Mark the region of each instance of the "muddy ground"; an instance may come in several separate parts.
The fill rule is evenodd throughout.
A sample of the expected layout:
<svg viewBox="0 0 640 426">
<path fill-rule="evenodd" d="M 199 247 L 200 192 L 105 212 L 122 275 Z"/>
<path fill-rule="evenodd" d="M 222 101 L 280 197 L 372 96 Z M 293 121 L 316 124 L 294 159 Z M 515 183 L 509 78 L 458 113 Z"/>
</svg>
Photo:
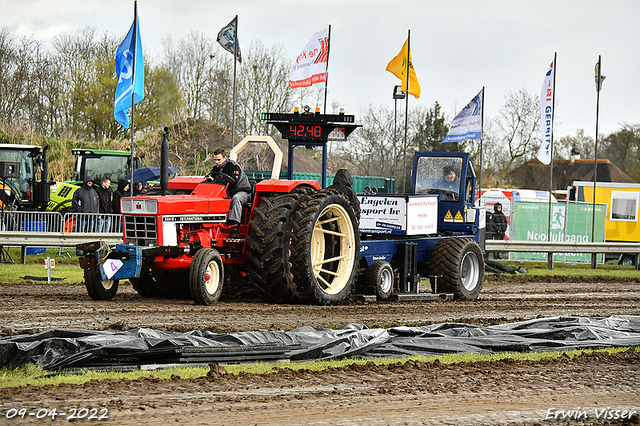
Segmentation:
<svg viewBox="0 0 640 426">
<path fill-rule="evenodd" d="M 107 414 L 109 419 L 90 421 L 117 424 L 313 424 L 317 425 L 354 424 L 378 425 L 419 424 L 640 424 L 640 356 L 632 352 L 611 356 L 601 354 L 534 363 L 508 361 L 450 366 L 416 362 L 386 367 L 367 366 L 332 369 L 320 373 L 283 371 L 269 376 L 228 376 L 221 367 L 213 367 L 208 378 L 188 381 L 179 378 L 163 381 L 148 379 L 133 382 L 112 380 L 88 383 L 82 386 L 34 387 L 0 390 L 0 424 L 42 424 L 36 416 L 6 419 L 12 408 L 26 408 L 28 412 L 55 408 L 67 414 L 47 423 L 66 423 L 73 408 L 95 409 L 96 417 Z M 522 275 L 489 275 L 478 301 L 393 302 L 373 303 L 355 300 L 343 305 L 329 307 L 267 304 L 248 296 L 241 300 L 226 298 L 213 307 L 196 306 L 190 300 L 160 300 L 139 297 L 129 285 L 122 285 L 113 302 L 90 301 L 82 285 L 0 284 L 2 334 L 32 333 L 57 328 L 120 330 L 141 327 L 175 331 L 203 329 L 224 333 L 249 330 L 289 330 L 304 325 L 332 328 L 355 322 L 372 327 L 429 324 L 450 321 L 485 325 L 561 315 L 604 317 L 612 315 L 640 315 L 640 282 L 581 278 L 553 279 Z"/>
</svg>

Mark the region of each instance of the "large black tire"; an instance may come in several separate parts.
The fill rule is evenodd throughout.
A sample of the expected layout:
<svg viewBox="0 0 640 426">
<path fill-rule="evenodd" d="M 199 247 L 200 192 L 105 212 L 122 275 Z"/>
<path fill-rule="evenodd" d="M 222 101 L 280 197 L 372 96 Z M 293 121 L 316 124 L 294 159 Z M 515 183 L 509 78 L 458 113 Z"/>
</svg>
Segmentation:
<svg viewBox="0 0 640 426">
<path fill-rule="evenodd" d="M 371 263 L 365 273 L 365 284 L 370 289 L 382 300 L 388 299 L 392 293 L 394 282 L 394 272 L 391 266 L 388 262 L 382 260 L 378 260 Z"/>
<path fill-rule="evenodd" d="M 129 279 L 134 289 L 140 296 L 147 297 L 154 297 L 158 295 L 158 287 L 154 278 L 154 277 L 149 269 L 143 269 L 140 274 L 140 277 L 136 278 L 131 278 Z"/>
<path fill-rule="evenodd" d="M 476 299 L 482 289 L 484 278 L 484 261 L 481 249 L 475 241 L 469 238 L 459 237 L 447 237 L 438 242 L 432 254 L 429 266 L 429 275 L 440 276 L 437 280 L 437 291 L 453 293 L 455 299 L 472 300 Z M 435 286 L 435 279 L 431 278 L 432 290 Z"/>
<path fill-rule="evenodd" d="M 341 302 L 347 298 L 351 292 L 358 268 L 360 253 L 360 237 L 355 210 L 347 198 L 341 193 L 335 190 L 326 189 L 312 193 L 302 199 L 291 221 L 291 260 L 294 279 L 303 302 L 321 304 L 333 304 Z"/>
<path fill-rule="evenodd" d="M 190 270 L 186 269 L 170 270 L 172 271 L 155 269 L 151 271 L 157 291 L 157 296 L 161 298 L 172 299 L 191 299 L 191 292 L 189 282 Z"/>
<path fill-rule="evenodd" d="M 268 300 L 280 303 L 289 303 L 299 300 L 300 296 L 294 282 L 290 264 L 290 237 L 287 233 L 287 224 L 302 195 L 307 193 L 303 188 L 290 193 L 267 195 L 262 197 L 259 205 L 255 208 L 253 218 L 250 223 L 250 229 L 247 239 L 247 256 L 249 260 L 248 267 L 252 282 L 257 288 L 260 296 Z"/>
<path fill-rule="evenodd" d="M 203 248 L 198 251 L 194 257 L 189 273 L 189 286 L 192 298 L 198 305 L 214 305 L 219 299 L 222 291 L 224 280 L 224 266 L 220 255 L 217 250 L 209 248 Z"/>
<path fill-rule="evenodd" d="M 99 272 L 93 268 L 84 269 L 84 279 L 86 288 L 90 297 L 94 300 L 112 300 L 118 290 L 119 280 L 103 280 Z"/>
</svg>

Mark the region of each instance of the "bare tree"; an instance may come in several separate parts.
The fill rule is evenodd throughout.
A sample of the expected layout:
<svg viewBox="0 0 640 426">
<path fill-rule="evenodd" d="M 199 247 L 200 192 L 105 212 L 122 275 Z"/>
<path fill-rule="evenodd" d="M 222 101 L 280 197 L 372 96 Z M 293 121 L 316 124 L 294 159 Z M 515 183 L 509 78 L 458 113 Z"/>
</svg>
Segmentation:
<svg viewBox="0 0 640 426">
<path fill-rule="evenodd" d="M 566 136 L 562 137 L 556 141 L 554 141 L 554 154 L 555 158 L 568 158 L 573 150 L 578 151 L 582 158 L 593 158 L 594 156 L 595 144 L 594 139 L 590 136 L 585 135 L 583 129 L 578 129 L 576 132 L 576 136 Z"/>
<path fill-rule="evenodd" d="M 200 118 L 205 117 L 204 108 L 206 103 L 204 99 L 213 69 L 214 40 L 202 33 L 192 31 L 186 38 L 179 40 L 175 49 L 171 37 L 163 38 L 164 54 L 164 65 L 175 77 L 183 94 L 185 112 L 187 117 Z"/>
<path fill-rule="evenodd" d="M 275 136 L 276 130 L 261 119 L 261 114 L 267 112 L 289 112 L 292 108 L 292 92 L 289 86 L 290 59 L 285 56 L 281 47 L 274 46 L 268 50 L 260 41 L 252 41 L 238 74 L 237 93 L 236 100 L 237 104 L 236 117 L 236 133 L 242 135 L 261 134 Z"/>
<path fill-rule="evenodd" d="M 26 82 L 28 78 L 28 71 L 27 64 L 21 54 L 29 44 L 28 40 L 22 39 L 22 43 L 14 37 L 6 27 L 0 28 L 0 68 L 2 71 L 0 74 L 0 119 L 7 124 L 13 124 L 19 122 L 21 118 L 21 99 L 24 93 Z"/>
<path fill-rule="evenodd" d="M 505 161 L 501 175 L 501 179 L 505 178 L 509 171 L 513 168 L 517 161 L 533 156 L 541 141 L 539 129 L 540 125 L 539 106 L 538 99 L 533 97 L 524 88 L 516 92 L 511 92 L 507 95 L 505 104 L 501 109 L 498 116 L 495 120 L 497 139 L 501 140 L 507 150 L 508 156 Z"/>
</svg>

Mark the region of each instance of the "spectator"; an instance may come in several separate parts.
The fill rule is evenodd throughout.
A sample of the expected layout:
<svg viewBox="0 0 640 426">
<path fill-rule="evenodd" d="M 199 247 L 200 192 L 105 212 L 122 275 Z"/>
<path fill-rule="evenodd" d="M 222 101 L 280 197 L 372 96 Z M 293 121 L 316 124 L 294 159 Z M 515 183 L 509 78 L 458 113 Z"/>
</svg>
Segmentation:
<svg viewBox="0 0 640 426">
<path fill-rule="evenodd" d="M 133 197 L 134 196 L 140 195 L 143 189 L 143 183 L 140 181 L 134 183 L 133 193 Z"/>
<path fill-rule="evenodd" d="M 101 178 L 101 184 L 95 188 L 99 199 L 99 213 L 102 214 L 98 216 L 97 223 L 97 227 L 96 232 L 111 232 L 111 222 L 112 204 L 111 179 L 106 175 Z"/>
<path fill-rule="evenodd" d="M 360 205 L 359 201 L 355 192 L 352 188 L 353 182 L 353 178 L 350 173 L 347 169 L 340 169 L 336 171 L 336 173 L 332 185 L 327 188 L 336 189 L 347 195 L 354 208 L 358 218 L 360 217 Z"/>
<path fill-rule="evenodd" d="M 502 211 L 502 207 L 501 203 L 497 202 L 493 205 L 494 209 L 494 212 L 489 214 L 487 221 L 487 238 L 495 240 L 504 240 L 507 227 L 507 221 L 505 216 Z M 492 255 L 500 260 L 501 257 L 501 252 L 496 252 Z"/>
<path fill-rule="evenodd" d="M 121 214 L 120 199 L 124 196 L 129 196 L 129 182 L 124 179 L 120 179 L 116 190 L 113 195 L 112 204 L 112 212 L 116 214 Z M 121 218 L 116 218 L 115 227 L 115 232 L 121 232 L 122 221 Z"/>
<path fill-rule="evenodd" d="M 129 196 L 129 182 L 124 179 L 119 179 L 118 186 L 116 190 L 113 195 L 112 204 L 112 212 L 116 214 L 121 214 L 120 203 L 120 199 L 124 196 Z"/>
<path fill-rule="evenodd" d="M 93 188 L 93 178 L 89 175 L 85 175 L 84 181 L 82 186 L 74 192 L 72 200 L 72 208 L 75 213 L 84 213 L 80 215 L 79 214 L 78 227 L 79 232 L 94 232 L 94 222 L 95 216 L 99 211 L 99 201 L 97 193 Z"/>
</svg>

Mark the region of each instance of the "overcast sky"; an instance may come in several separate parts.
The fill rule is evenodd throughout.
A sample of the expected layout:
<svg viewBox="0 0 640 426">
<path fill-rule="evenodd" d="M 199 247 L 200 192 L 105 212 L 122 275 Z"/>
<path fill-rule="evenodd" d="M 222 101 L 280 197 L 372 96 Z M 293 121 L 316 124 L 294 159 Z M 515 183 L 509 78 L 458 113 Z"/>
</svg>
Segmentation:
<svg viewBox="0 0 640 426">
<path fill-rule="evenodd" d="M 422 90 L 419 100 L 410 99 L 410 106 L 431 107 L 437 100 L 449 120 L 485 86 L 485 117 L 495 117 L 504 103 L 506 94 L 525 88 L 531 95 L 539 96 L 544 76 L 554 55 L 558 53 L 556 88 L 556 138 L 575 135 L 577 129 L 584 129 L 586 135 L 595 136 L 596 104 L 594 65 L 602 54 L 602 73 L 606 77 L 600 97 L 599 131 L 603 136 L 618 130 L 623 123 L 640 125 L 640 1 L 634 0 L 364 0 L 138 0 L 142 44 L 145 51 L 159 58 L 162 37 L 170 34 L 175 42 L 193 30 L 213 36 L 237 14 L 239 18 L 239 37 L 241 49 L 247 50 L 251 40 L 261 40 L 266 47 L 280 46 L 293 62 L 314 33 L 331 25 L 331 50 L 329 60 L 329 104 L 335 100 L 350 114 L 358 115 L 370 105 L 393 107 L 392 89 L 400 81 L 384 68 L 400 50 L 410 29 L 413 62 Z M 133 0 L 0 0 L 2 13 L 1 24 L 20 36 L 31 36 L 51 47 L 50 41 L 61 32 L 73 32 L 87 25 L 95 27 L 100 34 L 106 32 L 124 37 L 133 19 Z M 229 55 L 216 44 L 216 53 Z"/>
</svg>

